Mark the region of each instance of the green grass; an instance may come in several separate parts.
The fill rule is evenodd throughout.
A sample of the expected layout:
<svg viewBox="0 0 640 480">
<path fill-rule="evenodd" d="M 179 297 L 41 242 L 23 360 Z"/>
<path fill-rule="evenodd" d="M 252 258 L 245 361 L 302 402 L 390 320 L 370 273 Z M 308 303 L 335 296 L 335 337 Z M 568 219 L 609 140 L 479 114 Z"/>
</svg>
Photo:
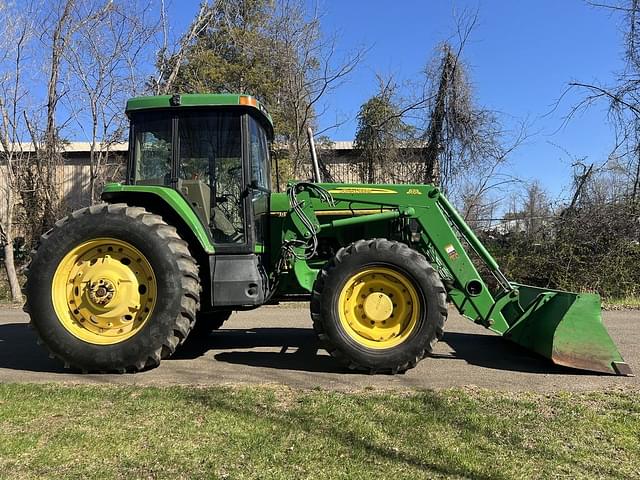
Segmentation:
<svg viewBox="0 0 640 480">
<path fill-rule="evenodd" d="M 638 478 L 640 474 L 640 397 L 637 392 L 570 394 L 501 393 L 464 389 L 402 393 L 339 393 L 316 390 L 303 392 L 263 387 L 243 388 L 169 388 L 48 386 L 0 384 L 0 477 L 13 479 L 30 478 L 219 478 L 312 479 L 361 478 L 402 479 L 453 477 L 488 478 Z"/>
</svg>

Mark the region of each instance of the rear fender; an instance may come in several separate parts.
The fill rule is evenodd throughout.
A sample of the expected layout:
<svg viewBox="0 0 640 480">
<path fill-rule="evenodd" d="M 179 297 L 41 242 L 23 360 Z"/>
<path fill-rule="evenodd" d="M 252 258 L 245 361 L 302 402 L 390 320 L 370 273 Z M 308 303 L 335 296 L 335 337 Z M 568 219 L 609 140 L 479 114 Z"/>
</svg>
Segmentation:
<svg viewBox="0 0 640 480">
<path fill-rule="evenodd" d="M 180 193 L 170 187 L 110 184 L 105 187 L 101 198 L 108 203 L 123 202 L 131 205 L 143 207 L 151 212 L 162 216 L 166 222 L 175 227 L 182 238 L 189 242 L 190 248 L 198 248 L 204 253 L 211 254 L 215 252 L 209 230 L 204 226 L 194 210 Z"/>
</svg>

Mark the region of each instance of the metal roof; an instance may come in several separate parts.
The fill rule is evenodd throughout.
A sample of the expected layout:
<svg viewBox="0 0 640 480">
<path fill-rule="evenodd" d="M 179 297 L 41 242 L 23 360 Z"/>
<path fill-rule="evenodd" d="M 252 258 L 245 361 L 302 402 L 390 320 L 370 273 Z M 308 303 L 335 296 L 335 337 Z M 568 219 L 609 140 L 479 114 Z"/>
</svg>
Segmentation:
<svg viewBox="0 0 640 480">
<path fill-rule="evenodd" d="M 249 95 L 237 94 L 175 94 L 173 95 L 145 96 L 131 98 L 127 102 L 125 112 L 129 114 L 134 111 L 165 108 L 204 107 L 210 107 L 214 106 L 225 107 L 248 107 L 257 110 L 267 122 L 273 130 L 273 122 L 271 117 L 264 105 L 254 97 Z"/>
</svg>

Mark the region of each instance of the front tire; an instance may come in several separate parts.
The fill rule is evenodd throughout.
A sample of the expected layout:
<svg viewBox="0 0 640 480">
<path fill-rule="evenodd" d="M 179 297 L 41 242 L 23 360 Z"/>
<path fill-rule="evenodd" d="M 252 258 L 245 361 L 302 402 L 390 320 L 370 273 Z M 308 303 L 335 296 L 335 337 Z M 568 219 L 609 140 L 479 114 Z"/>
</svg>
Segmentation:
<svg viewBox="0 0 640 480">
<path fill-rule="evenodd" d="M 439 276 L 423 255 L 401 243 L 384 239 L 358 241 L 339 251 L 321 270 L 314 285 L 311 303 L 311 312 L 314 328 L 322 345 L 331 355 L 350 368 L 375 373 L 399 373 L 412 368 L 425 356 L 431 353 L 433 346 L 443 335 L 447 315 L 446 292 Z"/>
<path fill-rule="evenodd" d="M 137 371 L 157 366 L 163 358 L 168 358 L 187 337 L 193 326 L 199 306 L 199 280 L 197 263 L 189 252 L 187 243 L 162 218 L 139 207 L 131 207 L 125 204 L 101 204 L 79 210 L 57 222 L 53 229 L 42 236 L 38 247 L 32 254 L 32 260 L 27 273 L 25 311 L 30 315 L 32 324 L 42 343 L 67 366 L 86 371 Z"/>
</svg>

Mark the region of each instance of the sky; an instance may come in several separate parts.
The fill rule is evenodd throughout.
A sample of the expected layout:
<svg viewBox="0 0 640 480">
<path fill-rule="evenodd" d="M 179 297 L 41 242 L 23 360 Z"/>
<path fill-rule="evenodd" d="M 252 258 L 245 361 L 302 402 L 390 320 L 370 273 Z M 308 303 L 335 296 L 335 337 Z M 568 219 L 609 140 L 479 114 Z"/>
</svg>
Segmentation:
<svg viewBox="0 0 640 480">
<path fill-rule="evenodd" d="M 332 125 L 337 117 L 347 120 L 341 127 L 326 133 L 332 140 L 352 140 L 355 134 L 358 108 L 376 91 L 376 74 L 393 75 L 399 83 L 418 79 L 441 41 L 454 38 L 456 13 L 465 10 L 478 11 L 478 21 L 463 52 L 463 58 L 470 68 L 470 75 L 478 105 L 498 113 L 506 129 L 514 129 L 524 120 L 528 125 L 528 140 L 511 155 L 509 172 L 529 181 L 538 179 L 553 198 L 567 197 L 571 178 L 571 165 L 576 158 L 591 162 L 603 162 L 611 150 L 614 140 L 613 131 L 607 121 L 605 104 L 597 105 L 566 122 L 565 117 L 580 97 L 577 91 L 558 101 L 570 81 L 611 83 L 622 66 L 622 20 L 600 8 L 591 7 L 583 0 L 479 0 L 474 1 L 384 0 L 309 0 L 310 4 L 317 4 L 322 14 L 322 28 L 328 34 L 337 34 L 340 53 L 345 55 L 361 46 L 369 48 L 365 59 L 341 87 L 326 97 L 326 113 L 319 120 L 319 129 Z M 175 30 L 185 29 L 197 10 L 198 0 L 175 0 L 169 9 Z"/>
</svg>

